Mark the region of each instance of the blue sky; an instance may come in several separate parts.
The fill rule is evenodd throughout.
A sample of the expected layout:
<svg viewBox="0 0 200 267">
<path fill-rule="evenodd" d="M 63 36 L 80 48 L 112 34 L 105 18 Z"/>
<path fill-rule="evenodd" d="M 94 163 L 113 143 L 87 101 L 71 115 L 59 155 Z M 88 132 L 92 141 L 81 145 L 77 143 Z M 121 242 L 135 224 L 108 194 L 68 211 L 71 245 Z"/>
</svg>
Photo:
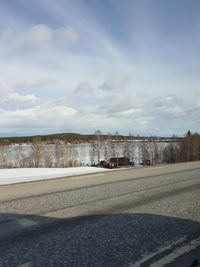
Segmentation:
<svg viewBox="0 0 200 267">
<path fill-rule="evenodd" d="M 98 128 L 104 133 L 117 131 L 123 134 L 168 135 L 176 134 L 183 135 L 188 130 L 200 132 L 200 0 L 171 0 L 167 1 L 155 0 L 39 0 L 0 0 L 0 136 L 13 135 L 42 134 L 64 132 L 92 133 Z"/>
</svg>

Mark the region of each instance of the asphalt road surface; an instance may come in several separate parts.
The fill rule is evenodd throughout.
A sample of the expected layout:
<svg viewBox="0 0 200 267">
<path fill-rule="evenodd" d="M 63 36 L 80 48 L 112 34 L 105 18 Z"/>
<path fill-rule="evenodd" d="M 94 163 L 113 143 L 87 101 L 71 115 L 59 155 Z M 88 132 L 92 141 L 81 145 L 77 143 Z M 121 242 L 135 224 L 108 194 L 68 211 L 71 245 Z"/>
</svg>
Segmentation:
<svg viewBox="0 0 200 267">
<path fill-rule="evenodd" d="M 54 267 L 67 266 L 104 266 L 121 266 L 149 266 L 153 267 L 170 266 L 190 267 L 194 261 L 200 260 L 200 161 L 191 163 L 179 164 L 143 168 L 139 169 L 133 168 L 80 176 L 62 178 L 46 181 L 35 182 L 5 186 L 0 186 L 0 266 L 16 266 L 20 267 L 41 266 L 50 266 Z"/>
</svg>

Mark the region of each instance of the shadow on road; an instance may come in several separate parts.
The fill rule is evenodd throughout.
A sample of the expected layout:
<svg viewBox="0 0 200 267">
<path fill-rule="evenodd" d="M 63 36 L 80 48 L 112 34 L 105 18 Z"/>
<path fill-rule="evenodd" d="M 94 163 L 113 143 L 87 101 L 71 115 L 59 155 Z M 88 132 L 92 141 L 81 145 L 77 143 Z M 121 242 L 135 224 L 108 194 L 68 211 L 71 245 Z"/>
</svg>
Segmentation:
<svg viewBox="0 0 200 267">
<path fill-rule="evenodd" d="M 137 213 L 123 214 L 115 214 L 86 216 L 67 219 L 57 220 L 41 216 L 37 216 L 18 214 L 5 214 L 0 214 L 0 227 L 1 233 L 8 230 L 5 225 L 21 227 L 17 235 L 8 237 L 0 242 L 0 266 L 8 267 L 17 266 L 23 267 L 38 266 L 42 267 L 51 266 L 55 267 L 68 266 L 88 266 L 101 266 L 105 267 L 109 266 L 135 266 L 130 264 L 140 260 L 141 257 L 150 253 L 155 253 L 159 248 L 161 253 L 155 257 L 163 257 L 165 252 L 161 252 L 161 248 L 167 247 L 170 253 L 169 243 L 175 247 L 180 246 L 179 242 L 189 242 L 200 237 L 200 223 L 188 220 L 152 214 Z M 147 258 L 147 262 L 139 266 L 149 266 L 151 259 Z M 185 266 L 190 266 L 186 259 L 184 261 Z"/>
</svg>

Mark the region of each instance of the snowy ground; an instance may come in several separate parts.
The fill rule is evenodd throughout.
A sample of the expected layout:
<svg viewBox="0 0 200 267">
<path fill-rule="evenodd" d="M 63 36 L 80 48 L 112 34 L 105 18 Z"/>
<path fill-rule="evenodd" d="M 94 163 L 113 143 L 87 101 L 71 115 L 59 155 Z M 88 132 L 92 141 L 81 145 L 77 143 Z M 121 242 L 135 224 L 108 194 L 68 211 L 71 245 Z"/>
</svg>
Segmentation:
<svg viewBox="0 0 200 267">
<path fill-rule="evenodd" d="M 110 170 L 94 167 L 75 167 L 71 168 L 29 168 L 9 169 L 0 169 L 0 185 L 12 184 L 17 183 L 33 181 L 40 180 L 50 179 L 69 176 L 73 176 L 83 174 L 93 173 L 97 172 L 108 171 Z"/>
</svg>

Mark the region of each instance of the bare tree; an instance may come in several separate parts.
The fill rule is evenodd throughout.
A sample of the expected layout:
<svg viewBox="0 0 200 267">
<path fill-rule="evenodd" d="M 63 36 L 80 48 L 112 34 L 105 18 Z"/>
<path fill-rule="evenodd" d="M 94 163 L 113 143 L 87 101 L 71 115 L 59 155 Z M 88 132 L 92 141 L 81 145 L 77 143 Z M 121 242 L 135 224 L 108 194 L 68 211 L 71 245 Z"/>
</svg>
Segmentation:
<svg viewBox="0 0 200 267">
<path fill-rule="evenodd" d="M 50 144 L 46 144 L 44 145 L 45 147 L 43 149 L 43 153 L 44 165 L 45 167 L 52 168 L 53 166 L 53 152 L 52 145 Z"/>
<path fill-rule="evenodd" d="M 130 145 L 128 141 L 125 141 L 123 144 L 123 157 L 129 158 L 130 160 Z"/>
<path fill-rule="evenodd" d="M 136 152 L 136 143 L 133 141 L 131 141 L 130 146 L 130 159 L 133 165 L 135 164 L 135 158 L 136 154 L 135 156 Z"/>
<path fill-rule="evenodd" d="M 175 163 L 179 161 L 179 154 L 180 154 L 179 150 L 180 148 L 178 144 L 176 143 L 170 143 L 170 144 L 166 146 L 163 150 L 163 158 L 164 162 L 169 163 Z"/>
<path fill-rule="evenodd" d="M 56 140 L 55 147 L 55 166 L 58 167 L 63 167 L 64 155 L 64 143 L 58 140 L 57 142 Z"/>
<path fill-rule="evenodd" d="M 112 157 L 116 157 L 116 152 L 117 154 L 116 147 L 116 143 L 114 139 L 113 138 L 112 134 L 109 133 L 107 136 L 107 140 L 104 143 L 104 159 L 107 160 Z"/>
<path fill-rule="evenodd" d="M 154 156 L 154 163 L 157 164 L 162 163 L 163 161 L 161 150 L 164 149 L 160 146 L 162 145 L 157 142 L 153 142 Z"/>
<path fill-rule="evenodd" d="M 117 151 L 117 146 L 115 141 L 111 141 L 110 144 L 110 153 L 111 157 L 116 157 L 117 156 L 117 152 L 116 149 Z"/>
<path fill-rule="evenodd" d="M 96 154 L 95 156 L 96 153 L 95 148 L 93 143 L 92 141 L 89 153 L 91 165 L 95 165 L 95 158 Z"/>
<path fill-rule="evenodd" d="M 4 168 L 8 167 L 8 159 L 7 150 L 5 145 L 0 145 L 0 168 Z"/>
<path fill-rule="evenodd" d="M 97 159 L 97 163 L 100 164 L 100 160 L 102 152 L 103 143 L 102 134 L 100 130 L 96 130 L 94 134 L 94 137 L 91 143 L 91 146 L 90 155 L 93 162 L 92 164 L 96 164 L 96 157 Z"/>
<path fill-rule="evenodd" d="M 150 160 L 150 157 L 149 146 L 147 142 L 148 141 L 143 140 L 141 143 L 141 148 L 140 146 L 141 150 L 141 159 L 143 163 L 146 161 Z"/>
<path fill-rule="evenodd" d="M 80 166 L 80 161 L 79 163 L 77 159 L 78 157 L 78 153 L 76 147 L 74 145 L 66 144 L 65 143 L 64 156 L 64 166 L 67 167 L 73 167 Z"/>
<path fill-rule="evenodd" d="M 40 167 L 42 156 L 42 147 L 41 138 L 39 137 L 37 137 L 33 139 L 32 148 L 32 154 L 34 167 Z"/>
<path fill-rule="evenodd" d="M 20 168 L 24 167 L 23 166 L 23 161 L 21 152 L 20 147 L 20 145 L 16 145 L 15 148 L 15 167 Z"/>
<path fill-rule="evenodd" d="M 109 146 L 107 141 L 104 141 L 103 148 L 103 153 L 105 162 L 106 161 L 109 159 Z"/>
</svg>

